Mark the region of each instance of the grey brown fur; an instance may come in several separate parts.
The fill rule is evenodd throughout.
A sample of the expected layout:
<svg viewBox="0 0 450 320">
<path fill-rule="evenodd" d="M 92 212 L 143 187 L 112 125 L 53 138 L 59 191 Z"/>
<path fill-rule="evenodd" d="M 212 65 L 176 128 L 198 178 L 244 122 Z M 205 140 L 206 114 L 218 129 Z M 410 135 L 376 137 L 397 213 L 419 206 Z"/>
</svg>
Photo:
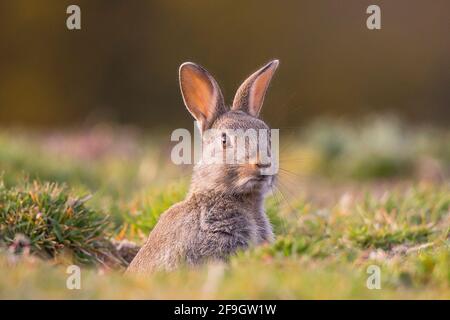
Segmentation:
<svg viewBox="0 0 450 320">
<path fill-rule="evenodd" d="M 129 266 L 127 272 L 134 273 L 147 273 L 157 270 L 172 270 L 181 265 L 195 265 L 212 260 L 226 261 L 228 257 L 238 250 L 273 241 L 274 237 L 270 223 L 264 211 L 263 205 L 265 196 L 274 182 L 275 176 L 261 176 L 261 165 L 256 161 L 244 164 L 207 164 L 200 162 L 195 165 L 189 192 L 185 200 L 172 206 L 162 215 L 143 246 Z M 183 64 L 180 68 L 180 80 L 183 97 L 188 109 L 200 123 L 203 131 L 210 128 L 222 130 L 231 129 L 270 129 L 263 121 L 257 118 L 262 105 L 250 105 L 252 100 L 262 103 L 268 84 L 263 83 L 252 89 L 252 81 L 258 81 L 258 73 L 271 72 L 263 81 L 269 81 L 279 62 L 273 61 L 252 75 L 245 83 L 245 96 L 241 92 L 236 95 L 232 110 L 224 107 L 222 95 L 217 84 L 207 71 L 192 63 Z M 183 85 L 190 81 L 207 85 L 199 89 Z M 197 99 L 200 94 L 204 94 L 211 99 Z M 233 148 L 231 143 L 223 148 Z M 255 95 L 254 99 L 249 99 L 250 94 Z M 239 108 L 241 98 L 242 109 Z"/>
</svg>

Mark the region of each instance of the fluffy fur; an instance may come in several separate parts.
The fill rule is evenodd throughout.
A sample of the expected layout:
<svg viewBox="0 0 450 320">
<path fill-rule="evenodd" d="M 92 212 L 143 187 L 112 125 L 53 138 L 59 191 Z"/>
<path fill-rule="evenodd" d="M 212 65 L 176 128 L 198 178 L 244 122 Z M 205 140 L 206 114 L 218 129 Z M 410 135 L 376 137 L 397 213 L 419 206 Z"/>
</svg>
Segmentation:
<svg viewBox="0 0 450 320">
<path fill-rule="evenodd" d="M 127 272 L 138 273 L 147 273 L 156 270 L 171 270 L 182 264 L 195 265 L 211 260 L 225 260 L 239 249 L 245 249 L 251 246 L 273 241 L 274 237 L 270 223 L 264 211 L 264 199 L 276 176 L 261 175 L 262 166 L 255 154 L 250 154 L 249 163 L 237 164 L 208 164 L 202 161 L 195 165 L 189 192 L 185 200 L 176 204 L 163 213 L 145 243 L 131 263 Z M 276 60 L 266 65 L 248 78 L 238 91 L 231 108 L 226 108 L 220 90 L 214 79 L 205 69 L 192 63 L 183 64 L 180 68 L 180 84 L 186 107 L 199 122 L 201 130 L 214 129 L 222 136 L 229 129 L 257 129 L 269 130 L 268 126 L 258 117 L 268 85 L 278 64 Z M 226 148 L 233 148 L 235 140 L 233 136 L 227 137 Z M 203 142 L 206 146 L 210 141 L 203 137 Z M 220 137 L 209 137 L 213 140 Z"/>
</svg>

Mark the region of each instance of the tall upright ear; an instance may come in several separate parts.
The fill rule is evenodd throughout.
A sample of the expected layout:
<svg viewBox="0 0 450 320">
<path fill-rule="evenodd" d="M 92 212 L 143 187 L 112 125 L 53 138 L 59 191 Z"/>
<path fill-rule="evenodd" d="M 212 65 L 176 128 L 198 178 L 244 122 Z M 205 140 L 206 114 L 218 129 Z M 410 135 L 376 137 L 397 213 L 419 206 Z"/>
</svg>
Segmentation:
<svg viewBox="0 0 450 320">
<path fill-rule="evenodd" d="M 257 71 L 244 81 L 237 91 L 233 103 L 232 110 L 241 110 L 255 117 L 259 115 L 264 99 L 268 87 L 273 75 L 279 64 L 279 60 L 273 60 Z"/>
<path fill-rule="evenodd" d="M 179 79 L 181 91 L 185 105 L 188 110 L 199 123 L 202 131 L 207 130 L 218 116 L 226 111 L 222 94 L 220 89 L 217 83 L 211 75 L 202 67 L 192 62 L 186 62 L 181 65 L 179 69 Z"/>
</svg>

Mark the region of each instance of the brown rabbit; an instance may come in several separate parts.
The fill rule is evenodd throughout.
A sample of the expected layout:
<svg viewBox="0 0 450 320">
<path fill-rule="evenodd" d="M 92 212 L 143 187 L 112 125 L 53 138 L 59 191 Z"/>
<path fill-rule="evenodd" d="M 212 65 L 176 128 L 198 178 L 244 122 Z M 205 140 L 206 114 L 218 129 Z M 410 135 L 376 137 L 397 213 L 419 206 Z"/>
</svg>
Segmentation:
<svg viewBox="0 0 450 320">
<path fill-rule="evenodd" d="M 257 154 L 248 152 L 247 162 L 237 164 L 217 163 L 207 163 L 201 159 L 194 167 L 190 189 L 185 200 L 174 205 L 162 214 L 157 224 L 151 232 L 146 242 L 129 266 L 127 272 L 147 273 L 156 270 L 172 270 L 181 264 L 194 265 L 211 260 L 225 260 L 239 249 L 243 249 L 266 242 L 272 242 L 274 237 L 271 225 L 264 211 L 264 199 L 275 179 L 275 174 L 263 175 L 264 169 L 272 164 L 262 164 Z M 207 71 L 194 63 L 186 62 L 180 66 L 179 75 L 180 86 L 185 105 L 189 111 L 198 122 L 202 135 L 202 143 L 206 145 L 219 139 L 224 150 L 229 150 L 236 146 L 236 137 L 229 134 L 230 129 L 248 129 L 269 131 L 269 127 L 258 118 L 269 83 L 278 65 L 278 59 L 269 63 L 250 76 L 240 87 L 237 92 L 231 107 L 225 105 L 222 94 L 217 83 Z M 205 132 L 207 130 L 216 132 L 207 138 Z"/>
</svg>

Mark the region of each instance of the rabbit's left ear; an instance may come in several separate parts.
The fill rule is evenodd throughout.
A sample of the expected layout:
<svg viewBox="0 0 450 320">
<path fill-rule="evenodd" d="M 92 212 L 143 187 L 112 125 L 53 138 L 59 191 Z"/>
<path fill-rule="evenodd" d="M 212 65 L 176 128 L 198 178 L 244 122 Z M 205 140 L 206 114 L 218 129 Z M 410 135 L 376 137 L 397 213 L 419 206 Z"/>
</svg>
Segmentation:
<svg viewBox="0 0 450 320">
<path fill-rule="evenodd" d="M 257 71 L 244 81 L 237 91 L 233 103 L 232 110 L 241 110 L 255 117 L 258 116 L 262 106 L 266 92 L 273 75 L 278 67 L 279 61 L 277 60 L 273 60 Z"/>
</svg>

